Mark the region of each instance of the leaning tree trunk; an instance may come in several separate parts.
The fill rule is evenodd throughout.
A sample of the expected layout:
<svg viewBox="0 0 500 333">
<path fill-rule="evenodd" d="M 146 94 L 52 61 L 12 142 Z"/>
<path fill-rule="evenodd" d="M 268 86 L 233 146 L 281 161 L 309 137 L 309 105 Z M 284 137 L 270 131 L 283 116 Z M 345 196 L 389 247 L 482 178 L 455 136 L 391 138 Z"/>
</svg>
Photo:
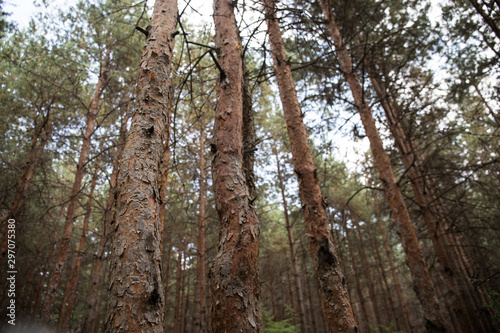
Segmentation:
<svg viewBox="0 0 500 333">
<path fill-rule="evenodd" d="M 310 149 L 306 131 L 301 115 L 301 111 L 296 92 L 290 66 L 287 59 L 279 25 L 276 15 L 276 8 L 273 0 L 264 0 L 266 20 L 269 33 L 269 41 L 274 63 L 274 68 L 278 85 L 292 153 L 293 161 L 299 184 L 299 193 L 303 208 L 305 222 L 310 243 L 310 247 L 316 268 L 316 277 L 318 282 L 323 313 L 331 331 L 356 332 L 357 328 L 340 264 L 332 239 L 327 227 L 327 218 L 316 170 Z"/>
<path fill-rule="evenodd" d="M 61 239 L 58 244 L 58 249 L 55 260 L 55 265 L 48 285 L 41 316 L 43 322 L 47 323 L 50 319 L 51 314 L 67 255 L 74 223 L 74 217 L 78 204 L 78 200 L 81 188 L 86 163 L 91 143 L 91 137 L 93 133 L 96 122 L 96 117 L 99 110 L 99 106 L 102 95 L 107 85 L 111 63 L 110 60 L 111 52 L 111 48 L 108 48 L 101 68 L 99 77 L 91 104 L 89 109 L 85 133 L 84 133 L 80 155 L 71 192 Z"/>
<path fill-rule="evenodd" d="M 159 194 L 158 177 L 160 170 L 170 94 L 170 76 L 176 24 L 177 20 L 177 0 L 156 0 L 145 47 L 140 63 L 137 90 L 137 100 L 130 129 L 119 165 L 116 218 L 111 225 L 113 237 L 110 270 L 110 300 L 107 314 L 106 332 L 163 332 L 164 302 L 164 290 L 161 277 L 161 226 L 160 207 L 161 199 Z"/>
<path fill-rule="evenodd" d="M 216 206 L 219 217 L 219 239 L 218 252 L 213 262 L 212 273 L 212 329 L 213 333 L 226 332 L 262 332 L 260 302 L 260 284 L 257 265 L 259 237 L 259 228 L 256 210 L 252 203 L 243 166 L 243 66 L 241 53 L 242 47 L 235 18 L 233 5 L 230 1 L 214 0 L 215 43 L 218 50 L 217 61 L 221 71 L 217 86 L 218 90 L 214 128 L 214 138 L 211 146 L 213 155 L 212 172 Z"/>
<path fill-rule="evenodd" d="M 422 307 L 426 318 L 426 326 L 429 332 L 441 332 L 446 331 L 446 321 L 435 290 L 410 217 L 390 163 L 388 155 L 384 148 L 373 118 L 370 107 L 364 98 L 364 94 L 357 75 L 353 68 L 352 60 L 342 40 L 342 36 L 334 18 L 329 2 L 325 0 L 321 0 L 320 3 L 322 7 L 329 32 L 333 41 L 342 72 L 350 87 L 354 100 L 354 104 L 360 115 L 367 136 L 370 142 L 371 151 L 388 200 L 397 229 L 402 241 L 403 248 L 406 254 L 407 263 L 413 279 L 414 289 Z"/>
</svg>

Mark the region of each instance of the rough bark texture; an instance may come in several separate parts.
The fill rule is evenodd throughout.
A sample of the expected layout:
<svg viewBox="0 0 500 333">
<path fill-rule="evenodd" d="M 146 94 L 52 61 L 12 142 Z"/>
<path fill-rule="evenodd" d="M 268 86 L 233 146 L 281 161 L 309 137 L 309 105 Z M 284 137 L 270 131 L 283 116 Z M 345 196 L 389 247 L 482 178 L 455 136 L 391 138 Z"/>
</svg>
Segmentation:
<svg viewBox="0 0 500 333">
<path fill-rule="evenodd" d="M 203 115 L 200 118 L 200 155 L 199 196 L 198 230 L 197 241 L 197 264 L 196 277 L 195 308 L 194 325 L 197 331 L 202 333 L 206 331 L 206 308 L 205 304 L 206 290 L 206 236 L 207 224 L 205 210 L 205 155 L 205 127 Z"/>
<path fill-rule="evenodd" d="M 215 42 L 218 49 L 218 62 L 222 70 L 217 87 L 218 92 L 214 128 L 214 139 L 212 145 L 213 160 L 212 170 L 216 207 L 219 217 L 219 237 L 218 252 L 214 260 L 212 270 L 212 329 L 213 333 L 224 332 L 261 332 L 260 289 L 257 261 L 258 257 L 259 227 L 256 211 L 252 204 L 243 166 L 243 143 L 242 139 L 243 117 L 243 68 L 241 52 L 242 48 L 234 14 L 234 7 L 230 1 L 214 0 Z"/>
<path fill-rule="evenodd" d="M 299 272 L 296 253 L 295 244 L 292 227 L 289 217 L 288 210 L 287 200 L 286 199 L 284 183 L 281 170 L 278 152 L 274 149 L 275 151 L 279 184 L 281 192 L 284 212 L 285 222 L 285 226 L 286 226 L 289 244 L 291 259 L 294 281 L 295 288 L 295 292 L 297 296 L 298 310 L 301 332 L 306 332 L 306 324 L 305 311 L 302 287 Z"/>
<path fill-rule="evenodd" d="M 91 143 L 91 137 L 93 133 L 96 122 L 96 117 L 99 110 L 99 106 L 102 95 L 107 85 L 111 63 L 110 60 L 111 50 L 109 47 L 106 52 L 105 58 L 101 66 L 100 73 L 88 114 L 86 129 L 83 137 L 81 149 L 69 202 L 62 234 L 55 260 L 55 265 L 48 286 L 42 310 L 42 322 L 47 323 L 50 319 L 50 317 L 64 267 L 70 243 L 74 222 L 74 217 L 78 204 L 78 200 L 84 174 L 84 170 Z"/>
<path fill-rule="evenodd" d="M 126 136 L 127 124 L 130 114 L 130 108 L 131 102 L 128 103 L 126 113 L 122 120 L 119 139 L 117 146 L 116 158 L 113 163 L 113 170 L 110 177 L 109 190 L 104 217 L 102 224 L 102 233 L 97 252 L 95 256 L 95 261 L 91 272 L 89 293 L 87 297 L 87 304 L 85 314 L 82 325 L 82 332 L 92 333 L 96 332 L 98 318 L 97 305 L 99 292 L 102 288 L 103 279 L 101 279 L 105 251 L 109 238 L 109 234 L 108 233 L 113 215 L 113 207 L 115 203 L 116 183 L 118 171 L 118 163 L 121 157 L 125 142 Z"/>
<path fill-rule="evenodd" d="M 85 243 L 91 211 L 94 192 L 97 183 L 100 160 L 100 156 L 96 162 L 95 170 L 93 176 L 89 194 L 85 210 L 85 214 L 79 243 L 74 257 L 74 261 L 68 282 L 67 281 L 60 313 L 58 325 L 58 331 L 67 331 L 70 319 L 74 306 L 82 259 L 85 248 Z"/>
<path fill-rule="evenodd" d="M 164 296 L 161 274 L 161 237 L 160 198 L 158 180 L 160 170 L 170 94 L 170 75 L 176 25 L 177 21 L 177 0 L 157 0 L 155 3 L 149 32 L 139 68 L 136 103 L 131 125 L 119 166 L 116 220 L 113 221 L 112 229 L 113 237 L 110 270 L 110 300 L 106 322 L 106 332 L 163 332 Z"/>
<path fill-rule="evenodd" d="M 351 58 L 343 42 L 328 1 L 320 0 L 329 32 L 332 38 L 340 65 L 345 78 L 349 85 L 354 99 L 354 103 L 360 115 L 367 136 L 370 142 L 370 146 L 377 170 L 382 181 L 387 199 L 389 203 L 406 256 L 408 265 L 413 279 L 414 289 L 421 304 L 426 318 L 426 326 L 429 332 L 442 332 L 446 330 L 446 322 L 424 258 L 410 217 L 390 163 L 389 157 L 384 149 L 373 118 L 369 104 L 364 99 L 364 94 L 357 75 L 354 70 Z"/>
<path fill-rule="evenodd" d="M 357 332 L 357 327 L 351 307 L 343 273 L 341 271 L 340 263 L 330 234 L 327 228 L 327 219 L 315 167 L 310 149 L 306 131 L 301 115 L 301 111 L 292 77 L 291 70 L 286 57 L 284 45 L 276 14 L 275 4 L 273 0 L 264 0 L 266 20 L 268 26 L 270 47 L 272 53 L 273 61 L 290 142 L 294 165 L 299 184 L 299 194 L 303 206 L 304 216 L 312 254 L 315 263 L 316 275 L 318 282 L 323 313 L 331 332 Z"/>
</svg>

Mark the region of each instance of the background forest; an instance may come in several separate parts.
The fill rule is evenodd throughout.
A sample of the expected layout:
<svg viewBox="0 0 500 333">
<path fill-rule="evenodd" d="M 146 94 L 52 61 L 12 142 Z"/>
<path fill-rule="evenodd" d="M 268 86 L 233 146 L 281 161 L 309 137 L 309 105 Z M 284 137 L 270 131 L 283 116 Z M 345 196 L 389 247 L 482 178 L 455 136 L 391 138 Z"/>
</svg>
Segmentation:
<svg viewBox="0 0 500 333">
<path fill-rule="evenodd" d="M 370 110 L 389 164 L 405 203 L 449 329 L 454 332 L 496 332 L 500 326 L 500 2 L 496 0 L 385 0 L 321 1 L 331 6 L 342 45 L 334 41 L 318 1 L 284 0 L 275 4 L 286 52 L 286 63 L 291 68 L 326 210 L 328 230 L 335 243 L 358 328 L 362 332 L 425 332 L 425 306 L 415 293 L 409 250 L 387 198 L 388 185 L 369 143 L 370 134 L 359 114 L 364 107 Z M 0 128 L 1 326 L 8 328 L 8 219 L 15 219 L 16 325 L 40 325 L 53 332 L 103 332 L 109 296 L 110 224 L 119 212 L 115 206 L 118 164 L 135 109 L 137 77 L 146 31 L 152 13 L 153 1 L 105 0 L 80 1 L 61 7 L 44 0 L 37 15 L 22 28 L 11 18 L 3 0 L 0 4 Z M 163 155 L 163 186 L 162 280 L 165 292 L 164 332 L 211 332 L 211 268 L 217 253 L 219 222 L 212 183 L 213 133 L 219 74 L 210 4 L 183 0 L 178 3 L 178 20 L 172 62 L 170 118 Z M 255 196 L 252 200 L 260 223 L 259 267 L 263 332 L 328 332 L 328 322 L 323 315 L 298 184 L 279 95 L 266 21 L 270 17 L 261 1 L 240 0 L 232 2 L 241 36 L 256 131 L 255 146 L 245 148 L 255 152 Z M 353 79 L 358 83 L 358 96 L 353 89 Z"/>
</svg>

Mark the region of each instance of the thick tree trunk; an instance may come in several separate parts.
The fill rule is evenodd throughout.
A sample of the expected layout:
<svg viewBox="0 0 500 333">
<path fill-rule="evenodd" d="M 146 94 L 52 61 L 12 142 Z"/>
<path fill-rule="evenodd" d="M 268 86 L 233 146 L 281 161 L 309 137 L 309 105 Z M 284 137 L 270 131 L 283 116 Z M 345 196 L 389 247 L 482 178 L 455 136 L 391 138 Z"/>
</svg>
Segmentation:
<svg viewBox="0 0 500 333">
<path fill-rule="evenodd" d="M 264 0 L 266 20 L 268 27 L 270 48 L 272 53 L 273 61 L 290 142 L 294 165 L 299 184 L 299 193 L 303 208 L 305 222 L 310 243 L 310 247 L 315 265 L 316 275 L 318 282 L 323 313 L 331 331 L 355 332 L 357 328 L 351 307 L 344 278 L 331 236 L 327 228 L 327 219 L 322 197 L 304 123 L 301 116 L 301 112 L 289 64 L 286 57 L 284 44 L 276 15 L 275 4 L 273 0 Z"/>
<path fill-rule="evenodd" d="M 68 281 L 67 281 L 60 313 L 58 325 L 58 331 L 67 331 L 70 319 L 74 306 L 82 258 L 85 248 L 85 243 L 92 206 L 93 197 L 98 178 L 100 159 L 99 157 L 96 162 L 95 169 L 93 176 L 87 203 L 85 209 L 85 213 L 80 240 L 74 259 L 74 263 Z"/>
<path fill-rule="evenodd" d="M 71 192 L 61 239 L 58 244 L 59 245 L 55 260 L 55 265 L 48 286 L 42 310 L 42 322 L 47 323 L 50 319 L 51 314 L 63 270 L 65 266 L 65 262 L 70 244 L 70 240 L 74 224 L 74 216 L 77 209 L 84 171 L 91 143 L 91 137 L 93 133 L 96 122 L 96 117 L 99 110 L 99 106 L 102 95 L 108 83 L 109 72 L 111 65 L 110 59 L 111 53 L 111 48 L 108 48 L 102 64 L 99 77 L 91 104 L 89 109 L 85 133 L 84 133 L 80 155 Z"/>
<path fill-rule="evenodd" d="M 259 227 L 256 211 L 252 203 L 245 173 L 243 169 L 243 141 L 242 137 L 243 119 L 243 66 L 241 53 L 242 47 L 234 14 L 234 7 L 230 1 L 214 0 L 215 43 L 218 50 L 218 63 L 221 69 L 219 81 L 217 86 L 218 92 L 214 128 L 214 139 L 212 145 L 213 159 L 212 170 L 216 207 L 219 217 L 219 239 L 218 252 L 214 260 L 212 270 L 212 329 L 213 333 L 226 332 L 261 332 L 260 289 L 257 261 L 258 257 Z"/>
<path fill-rule="evenodd" d="M 165 138 L 165 128 L 167 124 L 170 93 L 170 75 L 177 18 L 177 0 L 156 0 L 154 7 L 149 32 L 139 68 L 136 105 L 132 122 L 120 162 L 117 184 L 118 188 L 116 220 L 112 224 L 113 239 L 110 270 L 111 294 L 106 323 L 106 332 L 163 332 L 164 302 L 164 291 L 161 279 L 161 239 L 162 235 L 160 209 L 161 202 L 158 181 Z"/>
<path fill-rule="evenodd" d="M 303 294 L 299 271 L 298 267 L 296 251 L 295 246 L 295 242 L 293 234 L 292 226 L 289 218 L 287 201 L 286 199 L 284 183 L 282 175 L 281 170 L 278 152 L 275 147 L 274 152 L 276 156 L 277 168 L 279 184 L 281 192 L 284 212 L 285 222 L 288 238 L 291 258 L 291 262 L 293 273 L 295 290 L 296 296 L 297 294 L 298 311 L 301 332 L 306 332 L 307 323 L 306 323 L 304 303 Z"/>
<path fill-rule="evenodd" d="M 95 333 L 96 322 L 98 317 L 97 307 L 98 295 L 100 289 L 102 278 L 101 278 L 106 245 L 108 243 L 109 235 L 108 233 L 113 215 L 113 207 L 115 203 L 116 183 L 118 171 L 118 164 L 125 144 L 127 124 L 130 114 L 130 109 L 131 103 L 129 101 L 126 112 L 122 120 L 120 131 L 119 140 L 117 146 L 116 157 L 113 163 L 113 170 L 110 177 L 110 187 L 107 200 L 106 207 L 102 224 L 101 237 L 95 257 L 95 261 L 90 276 L 90 282 L 89 293 L 87 297 L 87 305 L 82 325 L 82 332 Z"/>
<path fill-rule="evenodd" d="M 194 326 L 196 331 L 202 333 L 206 331 L 205 325 L 206 321 L 206 309 L 205 305 L 206 289 L 206 237 L 207 223 L 205 213 L 205 147 L 205 131 L 204 115 L 201 115 L 200 120 L 200 157 L 199 166 L 200 170 L 199 181 L 199 207 L 198 220 L 197 255 L 196 283 L 195 298 L 195 307 Z"/>
<path fill-rule="evenodd" d="M 343 42 L 339 29 L 336 24 L 330 5 L 327 0 L 321 0 L 320 3 L 323 9 L 325 20 L 336 50 L 338 59 L 344 76 L 350 87 L 354 99 L 354 103 L 360 115 L 367 136 L 370 142 L 371 151 L 388 200 L 397 229 L 402 241 L 403 248 L 406 254 L 407 263 L 413 279 L 414 289 L 421 304 L 426 318 L 426 326 L 429 332 L 445 332 L 447 324 L 437 296 L 411 220 L 402 195 L 399 188 L 386 151 L 385 151 L 373 118 L 369 104 L 365 101 L 363 91 L 356 73 L 353 68 L 352 60 Z"/>
</svg>

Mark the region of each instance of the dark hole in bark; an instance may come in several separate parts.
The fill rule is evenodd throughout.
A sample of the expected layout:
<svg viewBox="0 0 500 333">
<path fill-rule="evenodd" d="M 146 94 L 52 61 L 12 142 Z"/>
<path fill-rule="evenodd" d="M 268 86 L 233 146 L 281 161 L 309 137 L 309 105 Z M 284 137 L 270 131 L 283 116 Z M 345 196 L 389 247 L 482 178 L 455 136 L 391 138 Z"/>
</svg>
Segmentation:
<svg viewBox="0 0 500 333">
<path fill-rule="evenodd" d="M 154 133 L 154 126 L 149 127 L 151 128 L 146 129 L 146 133 L 150 136 Z"/>
<path fill-rule="evenodd" d="M 325 236 L 318 247 L 318 259 L 319 263 L 324 263 L 328 265 L 328 266 L 337 265 L 336 259 L 334 253 L 331 252 L 328 239 Z"/>
<path fill-rule="evenodd" d="M 157 288 L 155 287 L 151 293 L 149 297 L 149 300 L 150 304 L 155 305 L 159 302 L 160 298 L 160 295 Z"/>
</svg>

